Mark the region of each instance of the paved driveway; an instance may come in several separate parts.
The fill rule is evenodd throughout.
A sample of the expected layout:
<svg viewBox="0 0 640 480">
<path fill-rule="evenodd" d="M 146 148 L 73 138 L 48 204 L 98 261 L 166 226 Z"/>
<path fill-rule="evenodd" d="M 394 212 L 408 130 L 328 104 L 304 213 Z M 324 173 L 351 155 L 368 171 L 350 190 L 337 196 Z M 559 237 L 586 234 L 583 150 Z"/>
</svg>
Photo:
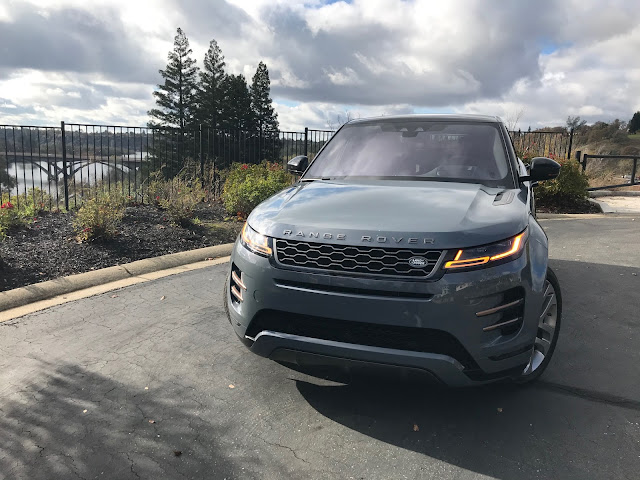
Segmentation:
<svg viewBox="0 0 640 480">
<path fill-rule="evenodd" d="M 95 478 L 133 479 L 184 478 L 248 478 L 459 479 L 637 479 L 640 468 L 640 275 L 640 221 L 626 217 L 543 220 L 552 242 L 552 264 L 561 279 L 565 304 L 564 324 L 556 355 L 542 382 L 527 388 L 496 387 L 467 390 L 441 390 L 414 383 L 375 382 L 356 385 L 337 384 L 309 377 L 249 353 L 234 337 L 222 311 L 221 293 L 225 264 L 174 276 L 60 306 L 0 325 L 0 478 L 48 479 Z"/>
</svg>

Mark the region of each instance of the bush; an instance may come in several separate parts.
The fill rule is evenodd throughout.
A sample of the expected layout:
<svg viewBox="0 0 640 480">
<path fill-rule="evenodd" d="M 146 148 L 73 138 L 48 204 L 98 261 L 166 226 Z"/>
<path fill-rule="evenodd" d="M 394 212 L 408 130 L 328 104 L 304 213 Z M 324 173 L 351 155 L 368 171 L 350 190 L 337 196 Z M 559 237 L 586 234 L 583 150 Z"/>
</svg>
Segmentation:
<svg viewBox="0 0 640 480">
<path fill-rule="evenodd" d="M 171 221 L 177 225 L 188 226 L 192 221 L 196 205 L 202 201 L 205 195 L 204 191 L 199 180 L 195 179 L 190 181 L 176 177 L 167 182 L 169 186 L 166 191 L 164 198 L 160 199 L 159 204 L 167 213 Z"/>
<path fill-rule="evenodd" d="M 110 192 L 97 193 L 96 197 L 85 201 L 77 212 L 73 224 L 79 241 L 91 241 L 99 239 L 107 239 L 115 236 L 124 215 L 125 210 L 124 199 L 120 192 L 114 190 Z"/>
<path fill-rule="evenodd" d="M 186 226 L 192 222 L 193 217 L 196 205 L 202 201 L 208 195 L 202 187 L 200 179 L 193 177 L 185 172 L 171 179 L 165 180 L 160 172 L 156 172 L 150 176 L 151 180 L 145 192 L 146 200 L 151 203 L 165 210 L 171 221 L 177 225 Z"/>
<path fill-rule="evenodd" d="M 581 165 L 575 160 L 560 160 L 555 158 L 562 166 L 559 175 L 556 179 L 541 182 L 536 189 L 536 200 L 545 204 L 552 204 L 562 202 L 579 200 L 587 197 L 587 190 L 589 184 L 587 175 L 583 173 Z"/>
<path fill-rule="evenodd" d="M 224 185 L 222 197 L 226 210 L 241 217 L 245 217 L 260 203 L 291 184 L 292 178 L 279 163 L 263 162 L 257 165 L 237 164 L 232 165 Z"/>
<path fill-rule="evenodd" d="M 21 217 L 18 211 L 18 207 L 9 201 L 0 204 L 0 239 L 4 238 L 9 230 L 16 227 L 20 226 L 23 222 Z"/>
<path fill-rule="evenodd" d="M 37 215 L 49 205 L 51 201 L 51 197 L 39 188 L 34 188 L 25 193 L 9 198 L 8 193 L 3 194 L 0 200 L 0 240 L 3 239 L 10 230 L 19 227 L 28 223 Z"/>
</svg>

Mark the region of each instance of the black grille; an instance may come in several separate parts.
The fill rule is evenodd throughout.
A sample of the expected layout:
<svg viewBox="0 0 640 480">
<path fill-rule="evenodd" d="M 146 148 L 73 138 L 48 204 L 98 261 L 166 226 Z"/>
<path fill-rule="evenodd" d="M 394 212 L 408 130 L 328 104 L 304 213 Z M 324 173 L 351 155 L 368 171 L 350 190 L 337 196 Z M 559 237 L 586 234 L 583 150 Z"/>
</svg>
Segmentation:
<svg viewBox="0 0 640 480">
<path fill-rule="evenodd" d="M 478 365 L 458 340 L 452 335 L 442 330 L 339 320 L 329 318 L 295 314 L 272 310 L 262 310 L 255 316 L 246 332 L 247 336 L 254 338 L 262 331 L 267 330 L 319 339 L 386 348 L 405 350 L 446 355 L 456 359 L 466 368 L 479 369 Z"/>
<path fill-rule="evenodd" d="M 427 278 L 432 274 L 442 254 L 442 250 L 414 250 L 403 248 L 387 248 L 363 246 L 354 246 L 316 243 L 292 240 L 276 239 L 275 244 L 276 259 L 278 263 L 287 266 L 326 270 L 338 272 L 348 272 L 360 274 L 386 275 L 421 278 Z M 410 265 L 408 261 L 413 257 L 420 257 L 426 260 L 426 265 L 417 267 Z"/>
</svg>

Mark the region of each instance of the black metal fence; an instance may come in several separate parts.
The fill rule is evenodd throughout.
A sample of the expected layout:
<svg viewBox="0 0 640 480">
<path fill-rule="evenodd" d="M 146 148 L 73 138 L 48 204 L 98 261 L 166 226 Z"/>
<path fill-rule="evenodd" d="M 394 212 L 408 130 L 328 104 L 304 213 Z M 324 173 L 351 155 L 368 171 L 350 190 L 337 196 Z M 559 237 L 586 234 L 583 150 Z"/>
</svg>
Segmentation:
<svg viewBox="0 0 640 480">
<path fill-rule="evenodd" d="M 555 131 L 547 132 L 543 131 L 523 132 L 519 130 L 510 132 L 514 147 L 519 157 L 523 159 L 529 159 L 537 156 L 552 157 L 560 159 L 570 159 L 574 135 L 574 131 Z"/>
<path fill-rule="evenodd" d="M 304 154 L 312 158 L 332 135 L 334 131 L 307 129 L 302 132 L 288 131 L 251 131 L 236 129 L 215 129 L 203 127 L 187 130 L 159 128 L 62 123 L 59 127 L 49 127 L 14 125 L 0 125 L 0 198 L 7 200 L 40 202 L 47 209 L 75 207 L 100 187 L 110 191 L 114 188 L 120 188 L 123 194 L 144 202 L 144 192 L 152 176 L 158 171 L 168 179 L 188 168 L 193 178 L 207 179 L 213 185 L 221 173 L 233 163 L 258 163 L 264 160 L 285 162 L 294 156 Z M 558 158 L 570 158 L 574 132 L 519 132 L 510 132 L 517 153 L 524 158 L 539 156 L 554 156 Z M 218 189 L 212 192 L 214 196 L 220 193 Z"/>
<path fill-rule="evenodd" d="M 45 209 L 73 208 L 99 187 L 109 190 L 120 188 L 124 194 L 144 202 L 144 190 L 156 171 L 169 178 L 189 168 L 193 176 L 212 181 L 233 163 L 258 163 L 264 160 L 285 162 L 294 156 L 304 154 L 313 157 L 332 135 L 333 131 L 307 129 L 303 132 L 283 131 L 249 131 L 237 129 L 215 129 L 203 127 L 196 130 L 181 130 L 160 128 L 61 123 L 60 127 L 0 125 L 0 197 L 6 200 L 42 202 Z"/>
<path fill-rule="evenodd" d="M 590 183 L 588 190 L 592 191 L 613 188 L 628 187 L 640 184 L 640 179 L 637 174 L 638 161 L 640 156 L 636 155 L 597 155 L 587 154 L 581 155 L 581 151 L 576 151 L 576 159 L 582 166 L 582 171 L 588 174 Z"/>
</svg>

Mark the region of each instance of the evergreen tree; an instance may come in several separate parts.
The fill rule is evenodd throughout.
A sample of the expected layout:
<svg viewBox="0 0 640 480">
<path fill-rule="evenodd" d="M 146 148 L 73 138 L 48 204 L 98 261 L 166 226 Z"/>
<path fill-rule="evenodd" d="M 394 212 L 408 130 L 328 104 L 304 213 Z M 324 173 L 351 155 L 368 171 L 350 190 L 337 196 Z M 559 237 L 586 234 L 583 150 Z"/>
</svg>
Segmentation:
<svg viewBox="0 0 640 480">
<path fill-rule="evenodd" d="M 586 125 L 587 121 L 586 120 L 582 120 L 579 116 L 571 117 L 573 116 L 568 116 L 566 123 L 567 129 L 568 131 L 575 130 L 579 130 Z"/>
<path fill-rule="evenodd" d="M 157 107 L 147 112 L 152 118 L 150 126 L 172 127 L 182 129 L 193 126 L 196 102 L 198 68 L 195 61 L 190 57 L 192 53 L 187 37 L 179 27 L 174 40 L 174 48 L 168 55 L 169 62 L 165 70 L 159 70 L 160 75 L 164 78 L 164 83 L 158 85 L 158 90 L 153 92 Z"/>
<path fill-rule="evenodd" d="M 629 133 L 634 134 L 640 130 L 640 111 L 636 112 L 635 112 L 632 118 L 629 122 L 628 127 Z"/>
<path fill-rule="evenodd" d="M 203 71 L 200 72 L 200 86 L 198 94 L 198 111 L 197 120 L 204 126 L 212 128 L 220 128 L 224 122 L 222 118 L 224 94 L 223 85 L 225 77 L 224 66 L 225 66 L 224 57 L 220 48 L 215 40 L 211 40 L 209 48 L 205 55 Z"/>
<path fill-rule="evenodd" d="M 251 107 L 251 98 L 245 77 L 242 74 L 238 75 L 227 75 L 222 82 L 224 94 L 222 108 L 222 116 L 224 120 L 223 126 L 227 128 L 243 130 L 251 130 L 255 128 Z"/>
<path fill-rule="evenodd" d="M 256 126 L 261 132 L 268 131 L 277 131 L 279 127 L 277 118 L 277 114 L 274 110 L 270 96 L 270 82 L 269 73 L 266 64 L 261 61 L 258 66 L 255 75 L 253 76 L 251 90 L 251 108 L 255 118 Z"/>
<path fill-rule="evenodd" d="M 261 61 L 252 80 L 251 93 L 251 108 L 255 123 L 258 133 L 257 144 L 254 150 L 258 157 L 253 161 L 260 161 L 265 159 L 274 160 L 279 157 L 280 143 L 278 130 L 279 126 L 277 118 L 277 114 L 274 110 L 270 96 L 270 82 L 269 73 L 266 64 Z"/>
</svg>

